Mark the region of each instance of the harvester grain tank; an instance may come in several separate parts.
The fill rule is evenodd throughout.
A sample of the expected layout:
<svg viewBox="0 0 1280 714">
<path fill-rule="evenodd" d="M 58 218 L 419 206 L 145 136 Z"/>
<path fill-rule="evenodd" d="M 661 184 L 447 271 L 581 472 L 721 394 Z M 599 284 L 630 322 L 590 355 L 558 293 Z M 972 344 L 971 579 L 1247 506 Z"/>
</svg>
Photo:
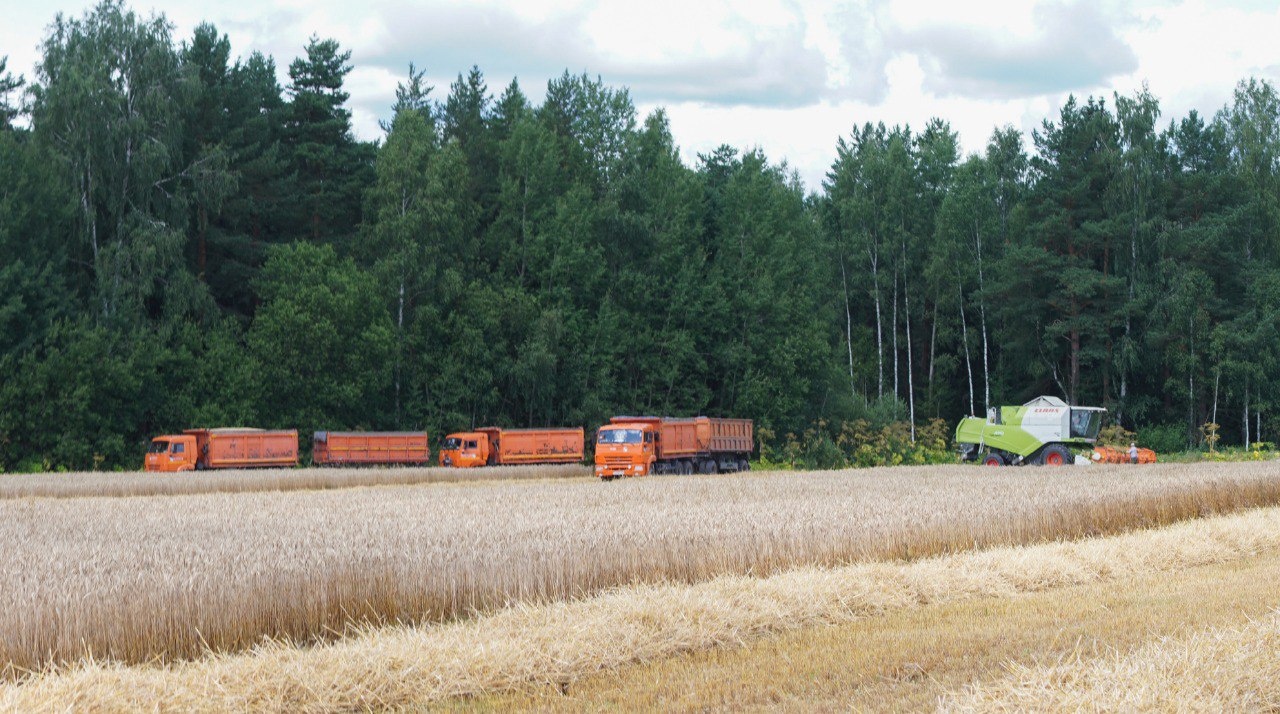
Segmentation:
<svg viewBox="0 0 1280 714">
<path fill-rule="evenodd" d="M 684 474 L 747 471 L 753 444 L 753 422 L 748 419 L 645 417 L 617 416 L 598 430 L 595 454 L 595 474 L 606 481 L 625 476 L 642 476 L 650 474 Z"/>
<path fill-rule="evenodd" d="M 312 462 L 317 465 L 345 465 L 349 466 L 372 465 L 424 465 L 430 462 L 429 440 L 427 432 L 342 432 L 318 431 L 313 434 Z"/>
<path fill-rule="evenodd" d="M 145 459 L 145 470 L 156 472 L 179 472 L 195 470 L 282 467 L 296 466 L 298 455 L 297 430 L 267 430 L 252 428 L 214 428 L 210 429 L 187 429 L 181 434 L 157 436 L 153 439 Z"/>
<path fill-rule="evenodd" d="M 584 458 L 585 435 L 582 427 L 566 428 L 505 429 L 497 427 L 485 427 L 474 431 L 449 434 L 441 447 L 439 461 L 440 465 L 464 468 L 484 466 L 571 463 L 581 462 Z"/>
<path fill-rule="evenodd" d="M 956 441 L 959 445 L 961 460 L 976 461 L 993 466 L 1038 464 L 1056 466 L 1075 463 L 1074 449 L 1090 448 L 1096 443 L 1105 408 L 1071 406 L 1056 397 L 1041 396 L 1021 406 L 1007 406 L 990 409 L 986 418 L 970 417 L 961 420 L 956 430 Z"/>
</svg>

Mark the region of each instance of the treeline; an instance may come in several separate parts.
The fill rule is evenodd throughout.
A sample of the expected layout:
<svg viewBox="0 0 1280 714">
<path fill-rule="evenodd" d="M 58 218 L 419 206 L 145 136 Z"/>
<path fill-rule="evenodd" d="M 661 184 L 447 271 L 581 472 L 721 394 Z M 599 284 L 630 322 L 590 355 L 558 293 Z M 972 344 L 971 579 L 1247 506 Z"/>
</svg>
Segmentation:
<svg viewBox="0 0 1280 714">
<path fill-rule="evenodd" d="M 599 424 L 615 413 L 708 414 L 754 418 L 766 452 L 794 464 L 885 462 L 871 441 L 916 459 L 941 447 L 937 422 L 1043 393 L 1108 407 L 1118 422 L 1170 447 L 1194 442 L 1204 422 L 1221 422 L 1224 441 L 1261 440 L 1274 432 L 1272 362 L 1280 351 L 1280 100 L 1271 84 L 1248 80 L 1217 116 L 1163 119 L 1154 96 L 1072 100 L 1028 140 L 1013 129 L 998 129 L 981 155 L 961 157 L 956 135 L 942 119 L 922 128 L 859 125 L 839 145 L 822 192 L 807 194 L 794 172 L 757 151 L 723 147 L 684 166 L 662 111 L 640 118 L 626 90 L 567 73 L 549 82 L 541 106 L 533 106 L 516 81 L 495 93 L 474 67 L 443 91 L 411 66 L 379 143 L 354 138 L 344 85 L 351 56 L 332 40 L 312 39 L 280 85 L 272 57 L 234 58 L 227 38 L 208 24 L 179 41 L 164 17 L 139 17 L 117 0 L 106 0 L 80 18 L 56 18 L 31 81 L 0 70 L 0 469 L 136 467 L 149 435 L 195 425 L 447 431 L 477 425 Z"/>
</svg>

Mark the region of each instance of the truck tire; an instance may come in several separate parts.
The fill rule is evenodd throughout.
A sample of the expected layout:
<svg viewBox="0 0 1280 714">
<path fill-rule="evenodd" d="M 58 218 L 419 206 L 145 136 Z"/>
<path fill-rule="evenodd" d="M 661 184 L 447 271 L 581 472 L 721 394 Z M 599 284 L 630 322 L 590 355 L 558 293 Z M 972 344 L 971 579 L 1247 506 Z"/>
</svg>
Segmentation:
<svg viewBox="0 0 1280 714">
<path fill-rule="evenodd" d="M 1000 453 L 994 452 L 990 452 L 983 456 L 982 461 L 983 465 L 988 466 L 1003 466 L 1007 464 L 1007 460 Z"/>
<path fill-rule="evenodd" d="M 1044 448 L 1039 461 L 1042 465 L 1053 466 L 1058 466 L 1071 465 L 1074 461 L 1074 456 L 1071 451 L 1064 446 L 1057 444 L 1051 444 Z"/>
</svg>

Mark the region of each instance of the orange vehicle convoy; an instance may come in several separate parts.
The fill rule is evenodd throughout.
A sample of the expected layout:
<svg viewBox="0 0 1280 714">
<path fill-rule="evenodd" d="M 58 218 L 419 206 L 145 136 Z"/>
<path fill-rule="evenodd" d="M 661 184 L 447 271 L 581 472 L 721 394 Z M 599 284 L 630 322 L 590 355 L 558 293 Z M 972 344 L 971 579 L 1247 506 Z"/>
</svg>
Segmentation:
<svg viewBox="0 0 1280 714">
<path fill-rule="evenodd" d="M 749 471 L 749 459 L 753 446 L 753 422 L 748 419 L 641 417 L 618 416 L 598 430 L 595 454 L 595 474 L 606 481 L 625 476 L 642 476 L 650 474 L 681 474 Z"/>
<path fill-rule="evenodd" d="M 430 462 L 428 434 L 424 432 L 336 432 L 320 431 L 313 434 L 312 462 L 316 465 L 405 465 L 426 464 Z"/>
<path fill-rule="evenodd" d="M 469 467 L 500 465 L 567 463 L 581 462 L 584 458 L 585 435 L 583 428 L 508 429 L 485 427 L 475 431 L 449 434 L 441 447 L 439 462 L 442 466 Z"/>
<path fill-rule="evenodd" d="M 296 430 L 271 431 L 251 428 L 186 429 L 182 434 L 157 436 L 152 441 L 145 460 L 145 471 L 174 472 L 211 469 L 279 467 L 297 466 L 298 442 Z"/>
</svg>

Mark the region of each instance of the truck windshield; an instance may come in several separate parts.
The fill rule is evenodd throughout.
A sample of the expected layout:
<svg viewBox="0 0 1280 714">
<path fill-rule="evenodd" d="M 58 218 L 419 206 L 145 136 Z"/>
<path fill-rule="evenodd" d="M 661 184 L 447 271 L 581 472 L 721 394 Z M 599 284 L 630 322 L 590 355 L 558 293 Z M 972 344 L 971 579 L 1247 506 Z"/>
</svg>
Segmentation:
<svg viewBox="0 0 1280 714">
<path fill-rule="evenodd" d="M 443 449 L 448 450 L 455 450 L 461 448 L 461 439 L 454 437 L 450 437 L 445 440 L 442 446 Z"/>
<path fill-rule="evenodd" d="M 169 442 L 165 441 L 153 441 L 149 448 L 149 453 L 164 453 L 168 450 Z"/>
<path fill-rule="evenodd" d="M 600 430 L 597 443 L 604 444 L 641 443 L 642 436 L 641 430 L 635 429 L 610 429 L 608 430 Z"/>
</svg>

